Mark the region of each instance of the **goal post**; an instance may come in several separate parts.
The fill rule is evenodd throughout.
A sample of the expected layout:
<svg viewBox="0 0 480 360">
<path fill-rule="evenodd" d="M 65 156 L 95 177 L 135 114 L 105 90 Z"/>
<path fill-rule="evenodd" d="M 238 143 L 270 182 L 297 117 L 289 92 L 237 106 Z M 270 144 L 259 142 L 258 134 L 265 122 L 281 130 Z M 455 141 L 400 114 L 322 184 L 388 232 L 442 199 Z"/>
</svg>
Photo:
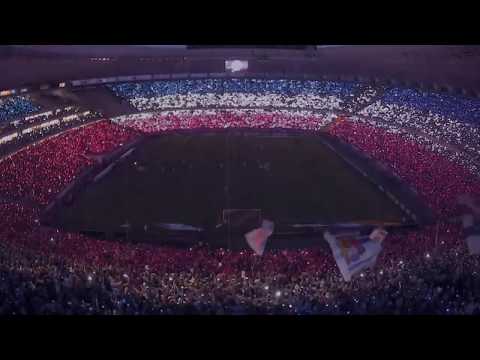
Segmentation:
<svg viewBox="0 0 480 360">
<path fill-rule="evenodd" d="M 260 226 L 262 219 L 262 213 L 261 209 L 224 209 L 222 212 L 222 220 L 225 225 L 228 225 L 234 228 L 247 228 L 251 227 L 251 229 L 255 228 Z"/>
</svg>

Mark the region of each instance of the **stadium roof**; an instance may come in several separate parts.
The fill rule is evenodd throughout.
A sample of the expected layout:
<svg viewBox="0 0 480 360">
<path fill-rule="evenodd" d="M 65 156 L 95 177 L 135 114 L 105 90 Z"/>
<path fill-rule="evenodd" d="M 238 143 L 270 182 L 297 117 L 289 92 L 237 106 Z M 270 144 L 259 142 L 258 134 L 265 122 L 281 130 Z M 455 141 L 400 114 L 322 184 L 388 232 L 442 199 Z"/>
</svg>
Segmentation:
<svg viewBox="0 0 480 360">
<path fill-rule="evenodd" d="M 215 73 L 224 72 L 226 59 L 244 59 L 250 61 L 249 70 L 253 73 L 269 73 L 302 76 L 306 73 L 320 77 L 325 76 L 337 77 L 342 79 L 389 80 L 395 83 L 464 89 L 480 92 L 480 46 L 410 46 L 348 45 L 340 46 L 330 45 L 312 46 L 300 49 L 282 48 L 244 48 L 224 47 L 191 49 L 186 45 L 26 45 L 20 46 L 0 46 L 0 90 L 34 84 L 101 77 L 169 73 Z M 94 57 L 105 57 L 109 61 L 101 62 L 90 59 Z"/>
</svg>

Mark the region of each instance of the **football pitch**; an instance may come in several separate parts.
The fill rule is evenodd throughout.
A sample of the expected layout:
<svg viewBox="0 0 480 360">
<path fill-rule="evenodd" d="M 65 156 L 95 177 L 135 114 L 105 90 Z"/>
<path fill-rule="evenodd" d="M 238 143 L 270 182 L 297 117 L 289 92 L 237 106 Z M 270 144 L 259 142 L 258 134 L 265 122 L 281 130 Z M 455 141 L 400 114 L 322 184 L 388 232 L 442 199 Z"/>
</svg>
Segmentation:
<svg viewBox="0 0 480 360">
<path fill-rule="evenodd" d="M 318 135 L 302 135 L 287 137 L 263 136 L 227 132 L 206 134 L 171 134 L 148 138 L 135 148 L 134 152 L 120 162 L 101 180 L 86 187 L 70 206 L 62 209 L 62 223 L 72 228 L 106 231 L 114 231 L 127 223 L 137 227 L 141 226 L 162 223 L 186 224 L 202 228 L 221 223 L 223 209 L 260 209 L 262 217 L 273 221 L 277 224 L 337 223 L 341 222 L 374 221 L 399 222 L 404 216 L 401 210 L 371 183 L 319 140 Z"/>
</svg>

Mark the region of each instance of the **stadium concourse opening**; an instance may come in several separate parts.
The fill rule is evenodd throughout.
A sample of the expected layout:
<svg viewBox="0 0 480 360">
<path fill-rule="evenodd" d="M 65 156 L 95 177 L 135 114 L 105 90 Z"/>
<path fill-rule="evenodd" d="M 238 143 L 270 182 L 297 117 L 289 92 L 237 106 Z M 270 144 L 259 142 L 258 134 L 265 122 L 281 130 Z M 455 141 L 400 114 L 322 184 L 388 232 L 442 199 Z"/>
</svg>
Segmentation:
<svg viewBox="0 0 480 360">
<path fill-rule="evenodd" d="M 293 248 L 313 246 L 323 242 L 322 233 L 327 225 L 350 222 L 385 223 L 399 224 L 406 221 L 406 214 L 381 191 L 321 141 L 322 134 L 293 131 L 231 130 L 179 131 L 146 137 L 115 161 L 107 165 L 74 195 L 67 196 L 60 207 L 50 213 L 50 224 L 68 231 L 80 232 L 111 240 L 187 246 L 203 243 L 213 247 L 246 248 L 245 233 L 259 226 L 263 218 L 274 221 L 275 229 L 267 248 Z"/>
</svg>

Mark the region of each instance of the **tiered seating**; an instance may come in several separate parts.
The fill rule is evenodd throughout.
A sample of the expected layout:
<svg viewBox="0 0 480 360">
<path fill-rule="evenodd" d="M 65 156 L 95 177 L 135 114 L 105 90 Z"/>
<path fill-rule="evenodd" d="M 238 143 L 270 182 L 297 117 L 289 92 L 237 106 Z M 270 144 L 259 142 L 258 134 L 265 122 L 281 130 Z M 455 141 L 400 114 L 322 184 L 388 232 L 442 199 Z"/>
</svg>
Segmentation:
<svg viewBox="0 0 480 360">
<path fill-rule="evenodd" d="M 460 105 L 451 105 L 455 110 L 447 111 L 435 96 L 428 101 L 411 92 L 387 91 L 381 99 L 345 121 L 337 121 L 333 111 L 349 106 L 367 105 L 378 94 L 334 83 L 238 80 L 191 80 L 115 85 L 113 91 L 142 107 L 140 98 L 148 99 L 144 108 L 169 106 L 176 107 L 210 107 L 221 103 L 225 110 L 180 110 L 138 114 L 117 118 L 116 123 L 104 122 L 92 124 L 25 149 L 0 163 L 0 313 L 123 314 L 250 313 L 329 314 L 480 314 L 480 304 L 477 294 L 480 290 L 479 257 L 468 256 L 460 226 L 449 221 L 464 210 L 455 204 L 457 197 L 466 192 L 480 198 L 480 185 L 470 158 L 459 156 L 458 146 L 470 155 L 478 149 L 477 130 L 464 122 L 477 117 L 470 110 L 460 111 Z M 409 234 L 389 236 L 375 267 L 349 283 L 343 282 L 330 253 L 321 247 L 307 250 L 270 251 L 260 259 L 252 253 L 201 248 L 183 250 L 163 247 L 105 242 L 41 227 L 37 221 L 40 209 L 32 206 L 28 198 L 45 205 L 90 163 L 82 154 L 109 152 L 142 132 L 151 133 L 179 129 L 245 127 L 320 130 L 328 125 L 332 135 L 352 144 L 389 167 L 418 193 L 437 215 L 440 227 L 431 226 Z M 281 110 L 277 107 L 313 106 L 312 96 L 331 97 L 341 100 L 338 109 L 327 103 L 324 112 Z M 273 104 L 277 109 L 239 109 L 252 103 L 260 108 Z M 422 115 L 428 125 L 435 125 L 434 130 L 421 123 Z"/>
<path fill-rule="evenodd" d="M 460 194 L 476 194 L 480 197 L 480 183 L 479 178 L 473 175 L 461 165 L 456 163 L 403 135 L 365 124 L 347 121 L 343 121 L 330 128 L 331 133 L 341 139 L 354 145 L 364 152 L 388 166 L 407 183 L 416 189 L 430 207 L 441 217 L 445 219 L 459 213 L 460 209 L 455 205 Z"/>
<path fill-rule="evenodd" d="M 456 96 L 448 94 L 422 91 L 413 89 L 399 88 L 392 88 L 385 93 L 382 100 L 387 103 L 407 106 L 427 113 L 431 115 L 436 114 L 449 119 L 454 119 L 472 124 L 480 125 L 480 99 L 467 98 L 459 95 Z"/>
<path fill-rule="evenodd" d="M 479 259 L 467 255 L 462 246 L 458 246 L 459 232 L 453 225 L 443 227 L 441 241 L 436 253 L 432 248 L 434 231 L 430 229 L 395 239 L 390 239 L 375 269 L 361 274 L 359 278 L 349 284 L 341 281 L 331 255 L 322 249 L 278 251 L 267 252 L 261 260 L 249 252 L 233 252 L 224 250 L 155 248 L 144 245 L 129 245 L 93 240 L 77 234 L 67 234 L 40 228 L 35 222 L 36 211 L 25 206 L 2 203 L 0 207 L 1 236 L 0 251 L 0 314 L 165 314 L 249 314 L 253 313 L 282 314 L 479 314 L 480 306 L 476 293 L 480 285 L 478 274 Z M 423 248 L 427 243 L 430 249 L 427 253 Z"/>
<path fill-rule="evenodd" d="M 102 121 L 92 125 L 76 129 L 64 134 L 46 140 L 37 145 L 25 148 L 0 162 L 0 170 L 2 177 L 0 184 L 0 194 L 15 198 L 27 197 L 45 205 L 67 185 L 72 182 L 84 167 L 90 165 L 91 161 L 82 156 L 89 152 L 100 153 L 110 151 L 136 136 L 136 132 L 119 127 L 107 121 Z"/>
<path fill-rule="evenodd" d="M 197 108 L 201 107 L 214 108 L 230 107 L 235 108 L 257 108 L 274 107 L 307 108 L 322 110 L 350 110 L 355 106 L 363 103 L 376 95 L 376 91 L 374 88 L 356 83 L 346 83 L 327 81 L 269 80 L 252 79 L 203 79 L 199 80 L 169 80 L 153 82 L 117 84 L 109 85 L 116 95 L 128 100 L 135 107 L 141 111 L 169 108 Z"/>
<path fill-rule="evenodd" d="M 28 97 L 24 96 L 11 96 L 13 97 L 0 98 L 0 123 L 12 120 L 19 117 L 25 116 L 40 110 L 40 107 L 32 102 Z"/>
<path fill-rule="evenodd" d="M 275 110 L 270 111 L 258 110 L 234 110 L 217 111 L 209 110 L 190 110 L 168 111 L 156 113 L 146 113 L 123 116 L 113 119 L 113 121 L 146 133 L 155 133 L 170 130 L 180 129 L 217 128 L 276 128 L 310 130 L 319 130 L 333 121 L 337 117 L 333 114 L 319 115 L 309 111 L 297 111 Z"/>
<path fill-rule="evenodd" d="M 423 93 L 416 90 L 400 89 L 393 88 L 386 92 L 381 99 L 366 107 L 359 112 L 356 120 L 384 128 L 390 131 L 406 133 L 434 151 L 443 153 L 453 161 L 460 162 L 469 168 L 476 174 L 480 174 L 480 169 L 478 163 L 480 156 L 480 125 L 478 111 L 480 107 L 480 100 L 466 99 L 449 95 L 429 93 Z"/>
</svg>

